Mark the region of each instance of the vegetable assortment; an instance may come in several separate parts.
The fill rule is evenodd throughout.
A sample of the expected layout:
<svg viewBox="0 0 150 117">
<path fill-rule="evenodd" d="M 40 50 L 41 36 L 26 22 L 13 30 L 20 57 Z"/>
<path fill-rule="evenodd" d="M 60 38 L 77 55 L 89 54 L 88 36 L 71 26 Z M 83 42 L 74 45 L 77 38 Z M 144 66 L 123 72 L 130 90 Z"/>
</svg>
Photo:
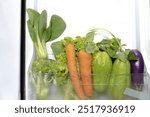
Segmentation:
<svg viewBox="0 0 150 117">
<path fill-rule="evenodd" d="M 51 48 L 55 57 L 55 60 L 48 59 L 48 56 L 46 47 L 46 43 L 53 40 L 58 38 L 64 31 L 66 27 L 66 23 L 61 17 L 56 15 L 52 15 L 49 26 L 47 26 L 47 13 L 44 9 L 41 14 L 36 11 L 32 9 L 27 10 L 29 16 L 28 25 L 29 33 L 34 45 L 36 52 L 36 60 L 33 61 L 31 70 L 29 72 L 29 76 L 32 82 L 35 87 L 36 93 L 36 99 L 48 99 L 49 93 L 49 86 L 54 83 L 58 88 L 63 89 L 64 99 L 69 99 L 74 100 L 79 99 L 83 100 L 88 99 L 93 99 L 95 94 L 95 93 L 100 95 L 105 92 L 112 99 L 124 99 L 125 97 L 124 93 L 127 88 L 133 88 L 142 90 L 144 79 L 143 75 L 144 71 L 144 61 L 142 55 L 139 50 L 135 49 L 135 50 L 126 49 L 126 44 L 122 44 L 120 39 L 113 34 L 109 31 L 105 29 L 97 28 L 88 31 L 88 33 L 84 36 L 78 36 L 74 38 L 70 37 L 65 37 L 61 41 L 56 41 L 51 44 Z M 112 38 L 105 38 L 95 44 L 94 40 L 94 36 L 102 33 L 109 34 Z"/>
</svg>

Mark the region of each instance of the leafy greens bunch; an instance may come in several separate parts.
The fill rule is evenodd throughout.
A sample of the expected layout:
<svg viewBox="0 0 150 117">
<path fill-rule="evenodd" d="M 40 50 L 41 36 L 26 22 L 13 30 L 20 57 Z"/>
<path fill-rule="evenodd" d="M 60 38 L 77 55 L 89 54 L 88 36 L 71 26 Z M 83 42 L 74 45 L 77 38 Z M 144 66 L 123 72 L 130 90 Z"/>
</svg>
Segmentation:
<svg viewBox="0 0 150 117">
<path fill-rule="evenodd" d="M 60 61 L 56 61 L 48 59 L 48 56 L 46 47 L 46 43 L 53 40 L 57 38 L 63 33 L 66 28 L 66 24 L 65 22 L 60 16 L 56 15 L 52 15 L 50 19 L 48 26 L 47 23 L 47 14 L 46 10 L 44 10 L 40 13 L 35 10 L 31 9 L 27 9 L 27 11 L 29 18 L 27 22 L 28 29 L 29 33 L 34 45 L 36 52 L 36 60 L 34 60 L 32 64 L 32 68 L 29 72 L 29 76 L 35 88 L 36 92 L 36 98 L 39 99 L 48 99 L 49 85 L 57 75 L 56 76 L 57 72 L 58 71 L 62 72 L 60 71 L 62 70 L 58 70 L 58 67 L 61 68 L 60 65 Z"/>
<path fill-rule="evenodd" d="M 99 42 L 97 43 L 96 44 L 97 47 L 101 50 L 107 52 L 112 59 L 116 59 L 117 58 L 123 62 L 126 62 L 128 60 L 137 60 L 137 57 L 133 55 L 130 51 L 130 49 L 127 49 L 125 48 L 126 44 L 122 44 L 121 41 L 121 39 L 117 38 L 114 34 L 107 30 L 102 28 L 95 28 L 91 30 L 90 30 L 88 34 L 86 35 L 92 39 L 90 40 L 94 40 L 94 36 L 98 34 L 102 34 L 98 32 L 100 32 L 109 34 L 113 37 L 111 38 L 105 38 Z"/>
<path fill-rule="evenodd" d="M 46 42 L 51 41 L 59 37 L 64 31 L 66 27 L 66 23 L 64 21 L 60 16 L 56 15 L 52 15 L 50 20 L 49 23 L 48 27 L 47 25 L 47 14 L 46 10 L 43 10 L 41 13 L 41 14 L 36 11 L 32 9 L 27 9 L 28 17 L 29 15 L 29 20 L 27 21 L 29 33 L 32 40 L 36 49 L 37 54 L 37 58 L 41 58 L 46 59 L 48 58 L 46 47 Z"/>
</svg>

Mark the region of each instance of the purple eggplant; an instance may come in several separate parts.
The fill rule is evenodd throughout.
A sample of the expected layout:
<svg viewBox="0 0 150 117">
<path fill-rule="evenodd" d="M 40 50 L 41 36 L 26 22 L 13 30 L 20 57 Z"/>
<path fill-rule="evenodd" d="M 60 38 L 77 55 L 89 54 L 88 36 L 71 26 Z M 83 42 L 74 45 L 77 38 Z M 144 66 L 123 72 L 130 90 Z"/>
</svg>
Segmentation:
<svg viewBox="0 0 150 117">
<path fill-rule="evenodd" d="M 131 50 L 131 54 L 132 52 L 136 58 L 137 56 L 138 60 L 134 60 L 130 61 L 131 67 L 131 74 L 132 72 L 131 78 L 133 83 L 136 88 L 136 89 L 141 90 L 142 90 L 144 82 L 144 62 L 143 57 L 140 51 L 136 49 L 132 49 L 134 50 Z"/>
</svg>

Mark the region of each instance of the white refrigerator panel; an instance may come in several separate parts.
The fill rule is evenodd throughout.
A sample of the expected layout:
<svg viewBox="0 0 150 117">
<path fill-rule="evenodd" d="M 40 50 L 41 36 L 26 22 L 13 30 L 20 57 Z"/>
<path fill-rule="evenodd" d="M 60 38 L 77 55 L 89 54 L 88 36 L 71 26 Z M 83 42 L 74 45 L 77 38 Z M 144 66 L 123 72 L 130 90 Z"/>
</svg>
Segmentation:
<svg viewBox="0 0 150 117">
<path fill-rule="evenodd" d="M 21 5 L 20 0 L 0 0 L 0 17 L 1 15 L 0 22 L 0 99 L 19 99 L 19 91 L 20 73 L 20 3 Z"/>
</svg>

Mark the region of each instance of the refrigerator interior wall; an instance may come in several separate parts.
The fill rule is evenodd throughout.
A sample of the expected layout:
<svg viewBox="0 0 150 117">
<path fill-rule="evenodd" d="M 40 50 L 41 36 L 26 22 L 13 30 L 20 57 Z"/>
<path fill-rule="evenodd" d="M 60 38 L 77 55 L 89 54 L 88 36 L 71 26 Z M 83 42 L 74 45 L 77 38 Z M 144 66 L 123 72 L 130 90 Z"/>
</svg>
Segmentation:
<svg viewBox="0 0 150 117">
<path fill-rule="evenodd" d="M 0 11 L 1 15 L 0 24 L 0 52 L 1 56 L 0 61 L 0 99 L 19 99 L 19 86 L 20 80 L 19 82 L 20 72 L 20 48 L 20 3 L 21 5 L 20 0 L 0 0 Z"/>
<path fill-rule="evenodd" d="M 146 65 L 147 73 L 148 77 L 146 77 L 148 93 L 150 90 L 150 74 L 149 76 L 150 72 L 150 32 L 149 34 L 150 28 L 150 0 L 137 0 L 136 2 L 138 6 L 137 6 L 139 10 L 139 15 L 138 13 L 139 21 L 139 32 L 140 40 L 138 46 L 139 44 L 142 53 L 144 57 L 144 61 Z M 149 96 L 150 98 L 150 93 Z"/>
<path fill-rule="evenodd" d="M 58 38 L 61 39 L 65 36 L 69 36 L 74 37 L 79 35 L 84 36 L 90 28 L 104 28 L 109 30 L 113 33 L 118 37 L 122 39 L 122 43 L 124 43 L 128 45 L 127 47 L 131 49 L 137 48 L 137 49 L 141 50 L 144 55 L 144 59 L 146 59 L 145 63 L 148 70 L 149 72 L 148 64 L 150 67 L 149 62 L 149 57 L 150 55 L 148 53 L 149 47 L 147 42 L 149 42 L 148 35 L 149 37 L 148 33 L 147 38 L 141 36 L 144 35 L 149 32 L 148 31 L 146 27 L 143 27 L 145 31 L 141 31 L 143 25 L 141 21 L 141 16 L 145 10 L 149 9 L 149 8 L 150 7 L 145 4 L 150 0 L 145 0 L 146 3 L 144 3 L 140 5 L 143 0 L 85 0 L 60 0 L 35 0 L 33 1 L 27 0 L 27 7 L 29 8 L 33 8 L 39 11 L 40 12 L 45 9 L 47 10 L 49 18 L 52 14 L 56 14 L 61 16 L 66 22 L 67 23 L 67 27 L 64 33 Z M 33 46 L 27 30 L 27 41 L 26 39 L 27 45 L 27 57 L 26 59 L 27 63 L 26 68 L 27 70 L 29 66 L 32 58 L 33 52 Z M 49 55 L 51 58 L 51 54 L 50 43 L 47 44 L 47 48 Z M 28 77 L 26 74 L 27 78 L 27 90 L 28 92 L 30 88 L 30 86 L 28 86 Z M 142 7 L 146 6 L 144 5 L 148 6 L 142 11 L 141 12 Z M 27 93 L 27 97 L 29 100 L 31 95 Z M 148 46 L 144 46 L 145 43 Z M 144 44 L 141 41 L 142 41 L 144 40 Z M 146 25 L 147 21 L 144 25 Z M 149 17 L 144 17 L 147 18 Z M 98 39 L 100 38 L 95 38 Z"/>
<path fill-rule="evenodd" d="M 135 0 L 86 0 L 88 1 L 82 0 L 62 0 L 64 1 L 56 0 L 35 0 L 39 2 L 37 2 L 37 8 L 40 13 L 44 8 L 48 11 L 49 17 L 53 14 L 58 14 L 63 17 L 64 20 L 66 21 L 67 25 L 66 31 L 63 33 L 62 37 L 66 36 L 70 36 L 85 35 L 90 28 L 96 27 L 101 28 L 105 28 L 111 31 L 123 40 L 124 41 L 122 42 L 127 44 L 129 48 L 136 48 L 135 25 Z"/>
<path fill-rule="evenodd" d="M 138 17 L 139 21 L 139 36 L 140 40 L 138 45 L 139 45 L 144 57 L 145 62 L 147 69 L 147 70 L 150 75 L 150 32 L 149 34 L 150 28 L 150 0 L 144 0 L 146 1 L 140 0 L 135 1 L 137 2 L 138 6 L 137 6 L 139 10 L 139 13 L 137 17 Z"/>
</svg>

